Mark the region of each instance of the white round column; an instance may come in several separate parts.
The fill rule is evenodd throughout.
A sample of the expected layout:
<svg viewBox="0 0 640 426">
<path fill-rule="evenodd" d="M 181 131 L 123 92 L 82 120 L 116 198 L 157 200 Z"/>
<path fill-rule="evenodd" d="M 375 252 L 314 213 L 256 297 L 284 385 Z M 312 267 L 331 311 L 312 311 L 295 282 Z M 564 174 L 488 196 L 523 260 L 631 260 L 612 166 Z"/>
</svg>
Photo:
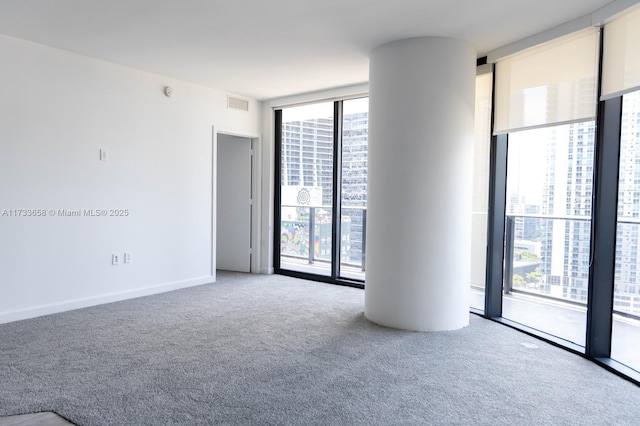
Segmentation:
<svg viewBox="0 0 640 426">
<path fill-rule="evenodd" d="M 380 46 L 372 52 L 370 60 L 370 95 L 368 167 L 367 262 L 365 293 L 365 316 L 370 320 L 384 326 L 417 331 L 437 331 L 459 329 L 469 324 L 469 308 L 472 172 L 474 120 L 476 52 L 470 44 L 449 38 L 425 37 L 397 41 Z"/>
</svg>

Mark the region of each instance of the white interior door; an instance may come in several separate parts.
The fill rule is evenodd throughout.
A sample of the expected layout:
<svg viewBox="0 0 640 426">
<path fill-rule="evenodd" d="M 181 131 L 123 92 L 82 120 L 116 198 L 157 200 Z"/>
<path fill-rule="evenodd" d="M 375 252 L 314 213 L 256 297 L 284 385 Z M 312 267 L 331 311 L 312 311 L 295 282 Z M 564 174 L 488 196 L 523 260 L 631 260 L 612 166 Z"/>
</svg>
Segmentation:
<svg viewBox="0 0 640 426">
<path fill-rule="evenodd" d="M 217 250 L 216 258 L 217 269 L 244 272 L 250 272 L 251 256 L 251 184 L 252 174 L 251 139 L 218 134 L 217 163 Z"/>
</svg>

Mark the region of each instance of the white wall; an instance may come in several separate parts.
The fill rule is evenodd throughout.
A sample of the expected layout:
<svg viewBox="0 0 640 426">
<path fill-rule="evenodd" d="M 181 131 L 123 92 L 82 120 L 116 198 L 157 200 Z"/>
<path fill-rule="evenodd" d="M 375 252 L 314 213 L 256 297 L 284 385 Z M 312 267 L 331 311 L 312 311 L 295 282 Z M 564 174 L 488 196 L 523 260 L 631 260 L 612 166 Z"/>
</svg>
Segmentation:
<svg viewBox="0 0 640 426">
<path fill-rule="evenodd" d="M 225 93 L 81 56 L 13 38 L 0 35 L 0 53 L 3 57 L 0 72 L 0 255 L 0 323 L 63 310 L 215 281 L 215 255 L 212 248 L 215 236 L 214 213 L 213 127 L 241 134 L 260 134 L 261 104 L 250 100 L 250 113 L 227 109 Z M 3 214 L 5 209 L 129 209 L 128 217 L 11 217 Z M 111 266 L 111 254 L 132 252 L 132 263 Z M 173 86 L 174 96 L 168 99 L 162 91 L 165 86 Z M 108 161 L 99 161 L 99 149 L 108 150 Z"/>
</svg>

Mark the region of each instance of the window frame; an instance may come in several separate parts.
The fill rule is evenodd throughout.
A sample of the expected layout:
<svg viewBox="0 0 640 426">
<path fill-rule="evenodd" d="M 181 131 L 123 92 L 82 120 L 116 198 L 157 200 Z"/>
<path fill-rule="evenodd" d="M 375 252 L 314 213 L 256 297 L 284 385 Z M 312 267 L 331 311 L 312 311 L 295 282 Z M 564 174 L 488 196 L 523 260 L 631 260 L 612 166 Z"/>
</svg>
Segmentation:
<svg viewBox="0 0 640 426">
<path fill-rule="evenodd" d="M 281 184 L 283 125 L 282 112 L 286 107 L 279 107 L 274 110 L 275 123 L 274 152 L 275 159 L 274 164 L 274 192 L 273 261 L 274 273 L 292 277 L 364 289 L 365 283 L 364 279 L 347 278 L 341 275 L 340 249 L 341 245 L 341 221 L 335 218 L 341 218 L 342 204 L 342 153 L 343 131 L 343 103 L 348 100 L 368 97 L 368 94 L 338 99 L 333 101 L 333 155 L 332 188 L 331 270 L 330 275 L 324 275 L 304 272 L 283 268 L 280 260 L 281 210 L 282 199 Z M 323 103 L 327 100 L 319 100 L 312 103 Z M 367 238 L 363 236 L 363 245 Z"/>
</svg>

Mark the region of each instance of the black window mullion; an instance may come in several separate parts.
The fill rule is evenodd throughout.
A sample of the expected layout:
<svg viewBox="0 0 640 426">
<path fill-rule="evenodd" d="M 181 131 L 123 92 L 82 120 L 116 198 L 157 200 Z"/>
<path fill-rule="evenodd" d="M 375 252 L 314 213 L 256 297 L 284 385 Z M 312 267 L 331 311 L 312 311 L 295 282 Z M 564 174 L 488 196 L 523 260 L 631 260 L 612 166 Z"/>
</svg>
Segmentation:
<svg viewBox="0 0 640 426">
<path fill-rule="evenodd" d="M 488 230 L 485 302 L 484 316 L 488 318 L 497 318 L 502 316 L 503 259 L 504 253 L 505 220 L 506 198 L 507 160 L 508 139 L 507 135 L 492 136 L 490 155 L 490 168 Z"/>
<path fill-rule="evenodd" d="M 331 273 L 331 277 L 336 280 L 340 275 L 341 233 L 341 199 L 342 173 L 342 132 L 343 110 L 343 101 L 335 101 L 334 106 L 333 163 L 333 183 L 332 230 Z"/>
<path fill-rule="evenodd" d="M 622 96 L 599 103 L 597 142 L 595 156 L 592 220 L 591 230 L 592 234 L 588 294 L 586 349 L 586 356 L 593 358 L 610 358 L 611 346 L 612 318 L 616 253 L 617 204 L 618 186 L 621 118 L 622 110 Z"/>
<path fill-rule="evenodd" d="M 282 110 L 274 110 L 275 117 L 274 154 L 275 183 L 274 186 L 274 217 L 273 250 L 273 264 L 275 273 L 279 273 L 281 268 L 280 249 L 281 241 L 279 237 L 281 234 L 281 190 L 282 178 L 281 174 L 282 162 Z"/>
</svg>

